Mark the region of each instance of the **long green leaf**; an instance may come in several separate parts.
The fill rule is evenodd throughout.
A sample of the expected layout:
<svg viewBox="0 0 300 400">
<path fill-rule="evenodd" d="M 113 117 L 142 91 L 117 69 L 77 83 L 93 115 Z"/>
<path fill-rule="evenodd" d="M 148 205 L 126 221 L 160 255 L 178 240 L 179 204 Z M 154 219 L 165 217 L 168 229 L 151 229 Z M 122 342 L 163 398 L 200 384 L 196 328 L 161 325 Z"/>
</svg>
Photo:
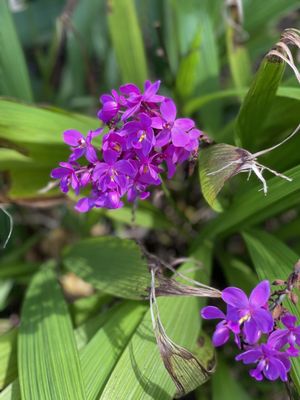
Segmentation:
<svg viewBox="0 0 300 400">
<path fill-rule="evenodd" d="M 175 388 L 174 384 L 164 368 L 156 343 L 153 331 L 150 310 L 145 315 L 131 339 L 109 378 L 100 398 L 101 400 L 116 399 L 120 398 L 145 400 L 146 399 L 161 399 L 165 400 L 172 399 L 175 393 Z M 198 336 L 200 327 L 199 314 L 200 302 L 194 298 L 160 298 L 158 301 L 161 318 L 167 333 L 176 343 L 193 350 Z M 207 283 L 209 279 L 211 263 L 211 243 L 206 243 L 203 247 L 192 255 L 203 262 L 204 270 L 191 273 L 187 276 L 193 277 Z M 191 269 L 191 264 L 187 263 L 184 268 Z M 203 381 L 203 377 L 199 376 L 199 386 Z"/>
<path fill-rule="evenodd" d="M 277 279 L 287 279 L 289 275 L 293 272 L 293 268 L 300 256 L 275 237 L 262 231 L 254 231 L 252 232 L 244 233 L 243 236 L 252 259 L 255 268 L 260 280 L 267 279 L 271 282 Z M 295 384 L 297 387 L 299 393 L 300 391 L 300 358 L 292 358 L 292 376 Z M 300 308 L 288 301 L 288 307 L 293 314 L 297 316 L 299 323 L 300 319 Z"/>
<path fill-rule="evenodd" d="M 0 393 L 0 400 L 21 400 L 21 396 L 19 382 L 17 378 Z"/>
<path fill-rule="evenodd" d="M 58 399 L 76 399 L 81 400 L 85 398 L 85 394 L 81 369 L 70 318 L 61 292 L 54 273 L 50 266 L 46 265 L 33 279 L 27 292 L 21 316 L 21 323 L 18 342 L 18 366 L 21 392 L 23 400 Z"/>
<path fill-rule="evenodd" d="M 99 398 L 99 394 L 104 386 L 110 374 L 121 355 L 137 326 L 143 317 L 147 309 L 147 306 L 129 302 L 124 303 L 93 337 L 87 345 L 82 349 L 80 356 L 86 390 L 87 400 L 95 400 Z"/>
<path fill-rule="evenodd" d="M 148 294 L 147 289 L 150 283 L 150 275 L 145 260 L 142 259 L 142 254 L 140 249 L 132 240 L 128 240 L 110 237 L 100 237 L 83 240 L 66 250 L 63 261 L 67 269 L 73 272 L 102 291 L 108 293 L 121 297 L 132 299 L 145 299 Z"/>
<path fill-rule="evenodd" d="M 277 90 L 283 74 L 285 65 L 282 61 L 274 57 L 266 56 L 259 69 L 242 104 L 235 126 L 235 133 L 239 145 L 246 148 L 251 151 L 251 150 L 255 149 L 257 138 L 259 138 L 263 129 L 264 124 L 271 109 L 275 98 Z"/>
<path fill-rule="evenodd" d="M 141 87 L 148 76 L 147 71 L 147 67 L 143 42 L 140 29 L 137 18 L 134 1 L 122 0 L 112 0 L 109 2 L 108 13 L 108 17 L 109 27 L 114 49 L 116 54 L 123 81 L 135 83 Z"/>
<path fill-rule="evenodd" d="M 33 97 L 30 85 L 28 72 L 23 52 L 21 47 L 19 41 L 11 14 L 9 10 L 7 0 L 2 0 L 0 3 L 0 49 L 1 47 L 0 56 L 0 95 L 4 95 L 18 98 L 27 101 L 32 101 Z"/>
<path fill-rule="evenodd" d="M 10 383 L 14 380 L 17 375 L 17 353 L 16 349 L 17 341 L 17 331 L 18 330 L 14 329 L 9 332 L 5 334 L 0 336 L 0 391 Z"/>
</svg>

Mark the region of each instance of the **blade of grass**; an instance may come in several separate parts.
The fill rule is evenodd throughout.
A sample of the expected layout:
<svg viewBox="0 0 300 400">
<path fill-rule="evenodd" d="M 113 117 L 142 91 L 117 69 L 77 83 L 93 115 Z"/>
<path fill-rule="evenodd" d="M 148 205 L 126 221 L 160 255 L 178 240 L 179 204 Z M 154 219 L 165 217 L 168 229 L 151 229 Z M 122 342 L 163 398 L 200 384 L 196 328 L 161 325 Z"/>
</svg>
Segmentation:
<svg viewBox="0 0 300 400">
<path fill-rule="evenodd" d="M 23 52 L 18 38 L 13 19 L 8 7 L 8 2 L 5 0 L 0 1 L 0 46 L 1 50 L 0 55 L 0 95 L 16 97 L 23 100 L 31 102 L 33 99 L 33 95 L 31 89 L 28 72 Z"/>
<path fill-rule="evenodd" d="M 47 264 L 34 277 L 28 289 L 25 299 L 22 312 L 18 343 L 18 365 L 21 393 L 23 400 L 58 399 L 84 399 L 85 395 L 80 363 L 70 318 L 69 314 L 53 270 L 53 264 Z"/>
<path fill-rule="evenodd" d="M 148 77 L 147 66 L 143 41 L 136 13 L 135 5 L 133 1 L 121 0 L 110 0 L 108 8 L 108 21 L 113 47 L 115 51 L 122 77 L 123 82 L 132 82 L 142 87 L 144 82 Z"/>
</svg>

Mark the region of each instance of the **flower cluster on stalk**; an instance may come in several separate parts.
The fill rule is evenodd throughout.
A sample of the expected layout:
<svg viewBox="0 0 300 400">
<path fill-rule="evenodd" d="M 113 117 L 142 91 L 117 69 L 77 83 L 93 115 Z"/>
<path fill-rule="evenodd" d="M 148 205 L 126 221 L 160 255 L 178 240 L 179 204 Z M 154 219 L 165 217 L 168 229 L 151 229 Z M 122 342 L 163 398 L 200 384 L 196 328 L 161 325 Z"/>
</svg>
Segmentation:
<svg viewBox="0 0 300 400">
<path fill-rule="evenodd" d="M 200 139 L 203 135 L 201 131 L 196 128 L 193 120 L 186 118 L 176 118 L 177 111 L 174 101 L 157 93 L 160 86 L 160 81 L 153 83 L 146 81 L 143 94 L 138 87 L 131 83 L 121 86 L 118 91 L 112 90 L 111 94 L 105 94 L 100 98 L 102 105 L 97 117 L 102 121 L 102 127 L 95 131 L 90 131 L 86 137 L 76 130 L 69 130 L 64 133 L 64 142 L 70 146 L 71 154 L 67 162 L 62 162 L 51 173 L 51 178 L 60 179 L 60 188 L 64 193 L 68 192 L 71 186 L 77 196 L 85 187 L 90 189 L 89 195 L 80 199 L 75 208 L 80 212 L 85 212 L 94 207 L 103 207 L 111 209 L 118 208 L 123 205 L 122 198 L 126 197 L 129 202 L 139 199 L 146 199 L 149 195 L 149 186 L 162 184 L 160 175 L 164 170 L 163 166 L 166 165 L 169 179 L 173 176 L 177 165 L 197 154 Z M 102 134 L 102 145 L 97 147 L 94 138 Z"/>
<path fill-rule="evenodd" d="M 259 381 L 265 378 L 272 381 L 278 379 L 286 382 L 288 378 L 288 373 L 291 367 L 290 358 L 299 356 L 300 336 L 300 326 L 296 326 L 297 318 L 279 304 L 274 301 L 274 296 L 278 295 L 278 299 L 287 294 L 293 299 L 291 292 L 287 289 L 272 294 L 269 281 L 264 280 L 255 287 L 248 298 L 244 292 L 240 289 L 235 287 L 228 287 L 222 291 L 222 298 L 226 305 L 226 314 L 218 308 L 213 306 L 204 307 L 201 311 L 201 316 L 205 319 L 218 319 L 222 320 L 217 324 L 212 340 L 214 347 L 221 346 L 227 342 L 232 334 L 235 342 L 239 349 L 243 350 L 242 354 L 237 355 L 235 359 L 241 361 L 245 364 L 256 364 L 256 367 L 249 372 L 252 377 Z"/>
</svg>

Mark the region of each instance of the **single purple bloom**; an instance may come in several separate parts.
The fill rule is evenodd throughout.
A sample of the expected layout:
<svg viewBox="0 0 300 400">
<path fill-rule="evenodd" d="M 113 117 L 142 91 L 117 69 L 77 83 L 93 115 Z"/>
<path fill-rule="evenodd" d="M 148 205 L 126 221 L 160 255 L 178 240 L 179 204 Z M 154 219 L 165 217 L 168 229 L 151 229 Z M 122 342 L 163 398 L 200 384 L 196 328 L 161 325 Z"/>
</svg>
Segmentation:
<svg viewBox="0 0 300 400">
<path fill-rule="evenodd" d="M 136 161 L 136 165 L 138 169 L 139 176 L 137 178 L 141 184 L 149 184 L 157 185 L 161 184 L 161 179 L 158 175 L 164 170 L 159 166 L 157 165 L 156 160 L 156 154 L 150 155 L 145 156 L 141 151 L 137 152 L 138 158 L 138 160 Z"/>
<path fill-rule="evenodd" d="M 221 346 L 227 342 L 230 336 L 230 332 L 233 332 L 235 336 L 235 341 L 239 346 L 239 339 L 238 334 L 240 333 L 240 329 L 239 324 L 228 319 L 228 318 L 221 310 L 216 307 L 212 306 L 208 306 L 201 309 L 201 314 L 202 318 L 207 319 L 221 319 L 222 321 L 217 324 L 215 331 L 212 338 L 212 342 L 215 347 Z"/>
<path fill-rule="evenodd" d="M 145 89 L 143 95 L 140 90 L 136 85 L 130 83 L 120 87 L 120 92 L 123 94 L 128 96 L 127 101 L 128 105 L 128 109 L 124 113 L 122 116 L 122 121 L 126 120 L 132 116 L 139 111 L 142 105 L 150 106 L 150 108 L 153 104 L 162 102 L 165 96 L 157 95 L 160 85 L 160 81 L 157 81 L 152 84 L 150 81 L 146 81 L 144 87 Z"/>
<path fill-rule="evenodd" d="M 271 313 L 266 309 L 270 294 L 270 286 L 269 281 L 265 280 L 257 285 L 252 291 L 248 300 L 246 294 L 241 289 L 233 287 L 226 288 L 222 292 L 222 298 L 226 303 L 232 307 L 230 313 L 229 318 L 234 321 L 238 322 L 240 325 L 243 324 L 243 330 L 247 343 L 252 344 L 257 342 L 262 332 L 264 333 L 268 333 L 273 330 L 274 322 Z"/>
<path fill-rule="evenodd" d="M 60 167 L 56 168 L 51 171 L 51 177 L 55 179 L 60 179 L 60 187 L 62 191 L 62 192 L 66 193 L 69 191 L 69 187 L 70 185 L 75 192 L 77 196 L 78 195 L 80 190 L 80 183 L 76 173 L 75 167 L 77 166 L 78 168 L 78 164 L 73 163 L 61 162 L 59 163 Z"/>
<path fill-rule="evenodd" d="M 75 161 L 84 155 L 88 161 L 94 163 L 98 160 L 95 148 L 92 144 L 92 139 L 102 133 L 102 129 L 95 131 L 91 131 L 87 134 L 86 139 L 79 131 L 73 130 L 68 130 L 64 132 L 64 142 L 71 146 L 72 153 L 69 159 L 70 162 Z"/>
<path fill-rule="evenodd" d="M 242 361 L 245 365 L 246 364 L 258 363 L 256 368 L 251 370 L 249 372 L 252 377 L 259 381 L 263 380 L 263 376 L 272 381 L 273 381 L 279 378 L 283 381 L 287 381 L 287 374 L 291 367 L 291 365 L 287 354 L 279 351 L 275 349 L 267 343 L 256 347 L 238 355 L 235 359 L 238 361 Z"/>
<path fill-rule="evenodd" d="M 136 149 L 140 149 L 144 155 L 144 157 L 148 155 L 155 144 L 155 139 L 153 130 L 151 127 L 152 122 L 150 117 L 148 117 L 145 113 L 141 113 L 139 116 L 140 121 L 135 121 L 129 122 L 124 125 L 124 131 L 126 131 L 128 135 L 127 138 L 127 148 L 129 149 L 132 147 Z"/>
<path fill-rule="evenodd" d="M 280 349 L 289 343 L 289 347 L 285 350 L 291 356 L 299 356 L 299 350 L 294 346 L 296 345 L 300 346 L 300 326 L 296 326 L 297 319 L 294 315 L 290 314 L 285 314 L 281 319 L 281 321 L 286 328 L 287 329 L 278 329 L 271 333 L 268 342 L 273 345 L 274 348 Z"/>
<path fill-rule="evenodd" d="M 198 149 L 198 138 L 201 136 L 202 132 L 195 128 L 195 124 L 193 120 L 186 118 L 182 118 L 176 119 L 177 112 L 175 103 L 170 99 L 165 99 L 160 106 L 160 110 L 162 117 L 152 117 L 152 127 L 160 130 L 156 138 L 156 147 L 163 147 L 171 141 L 175 147 L 182 147 L 189 151 L 193 151 Z"/>
<path fill-rule="evenodd" d="M 136 174 L 136 170 L 131 162 L 127 160 L 120 160 L 116 161 L 114 153 L 108 151 L 103 153 L 104 162 L 99 162 L 97 163 L 93 172 L 93 180 L 101 191 L 105 193 L 108 189 L 110 190 L 122 192 L 126 191 L 129 182 L 127 177 L 133 178 Z"/>
<path fill-rule="evenodd" d="M 109 122 L 118 115 L 118 113 L 121 107 L 126 105 L 126 102 L 124 97 L 119 95 L 116 90 L 112 90 L 112 95 L 108 94 L 105 94 L 100 97 L 100 100 L 102 104 L 102 107 L 98 113 L 98 118 L 102 120 L 105 123 Z"/>
<path fill-rule="evenodd" d="M 115 153 L 115 157 L 117 160 L 121 154 L 126 147 L 126 140 L 125 135 L 120 132 L 110 131 L 110 132 L 106 134 L 103 138 L 102 147 L 102 151 L 105 152 L 109 151 Z"/>
</svg>

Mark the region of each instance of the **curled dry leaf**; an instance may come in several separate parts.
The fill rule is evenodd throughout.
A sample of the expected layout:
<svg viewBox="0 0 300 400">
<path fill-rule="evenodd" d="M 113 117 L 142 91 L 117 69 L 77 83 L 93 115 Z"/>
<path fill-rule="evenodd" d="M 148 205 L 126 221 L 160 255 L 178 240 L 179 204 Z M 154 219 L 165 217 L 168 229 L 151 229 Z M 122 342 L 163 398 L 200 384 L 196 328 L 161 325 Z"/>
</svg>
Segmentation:
<svg viewBox="0 0 300 400">
<path fill-rule="evenodd" d="M 165 367 L 177 388 L 176 399 L 188 393 L 209 379 L 210 375 L 214 370 L 215 366 L 215 361 L 214 354 L 206 365 L 201 361 L 191 352 L 173 342 L 168 336 L 164 328 L 160 318 L 158 306 L 156 299 L 155 269 L 151 269 L 151 276 L 150 309 L 151 312 L 152 322 L 158 347 Z"/>
</svg>

